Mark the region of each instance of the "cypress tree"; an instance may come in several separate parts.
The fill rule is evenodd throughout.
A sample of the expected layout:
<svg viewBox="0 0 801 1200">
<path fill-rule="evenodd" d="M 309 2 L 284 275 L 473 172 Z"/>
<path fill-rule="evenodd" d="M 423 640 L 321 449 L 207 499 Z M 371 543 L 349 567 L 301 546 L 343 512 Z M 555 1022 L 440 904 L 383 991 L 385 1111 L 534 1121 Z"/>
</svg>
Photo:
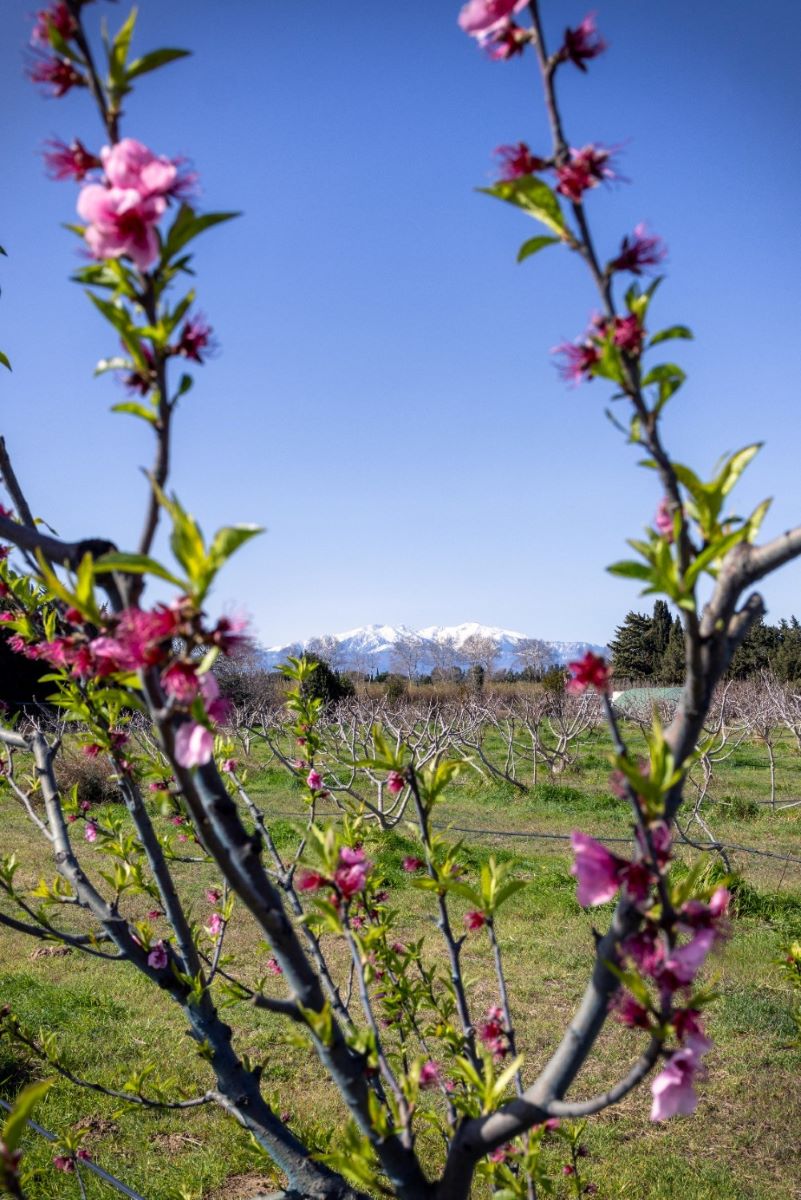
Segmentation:
<svg viewBox="0 0 801 1200">
<path fill-rule="evenodd" d="M 652 676 L 654 666 L 651 617 L 631 611 L 627 615 L 622 625 L 617 628 L 610 644 L 613 673 L 619 678 L 628 678 L 634 679 Z"/>
</svg>

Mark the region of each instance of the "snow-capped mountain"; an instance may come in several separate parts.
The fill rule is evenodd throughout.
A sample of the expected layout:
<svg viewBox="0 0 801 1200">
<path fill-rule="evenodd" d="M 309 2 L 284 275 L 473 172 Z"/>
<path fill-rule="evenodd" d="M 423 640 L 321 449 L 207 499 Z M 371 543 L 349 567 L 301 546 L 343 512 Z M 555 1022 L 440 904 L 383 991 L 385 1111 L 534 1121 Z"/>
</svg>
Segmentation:
<svg viewBox="0 0 801 1200">
<path fill-rule="evenodd" d="M 370 625 L 335 634 L 323 635 L 300 642 L 266 648 L 261 655 L 265 667 L 274 667 L 289 655 L 312 649 L 338 669 L 359 671 L 368 674 L 389 671 L 412 674 L 430 671 L 433 667 L 464 666 L 483 652 L 488 654 L 488 643 L 495 647 L 497 655 L 491 663 L 494 670 L 521 670 L 520 652 L 535 639 L 523 633 L 471 622 L 449 627 L 431 626 L 416 631 L 405 626 Z M 582 641 L 543 641 L 540 646 L 552 655 L 552 662 L 562 665 L 588 652 L 605 653 L 605 647 Z"/>
</svg>

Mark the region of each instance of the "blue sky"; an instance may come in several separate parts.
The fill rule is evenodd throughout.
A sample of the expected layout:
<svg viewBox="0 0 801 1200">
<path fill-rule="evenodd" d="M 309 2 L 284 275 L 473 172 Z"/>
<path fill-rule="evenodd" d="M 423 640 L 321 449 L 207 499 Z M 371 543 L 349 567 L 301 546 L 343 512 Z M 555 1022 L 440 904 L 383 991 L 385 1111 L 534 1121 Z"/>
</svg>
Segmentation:
<svg viewBox="0 0 801 1200">
<path fill-rule="evenodd" d="M 655 481 L 603 417 L 608 393 L 602 380 L 572 391 L 561 382 L 548 355 L 551 346 L 582 331 L 595 299 L 578 262 L 555 248 L 518 267 L 516 248 L 537 230 L 526 217 L 474 191 L 492 180 L 492 148 L 525 138 L 535 150 L 548 146 L 534 57 L 492 64 L 456 26 L 459 5 L 443 0 L 400 4 L 142 0 L 135 49 L 186 45 L 194 57 L 145 79 L 127 104 L 122 130 L 162 153 L 190 156 L 202 182 L 202 208 L 242 209 L 243 218 L 205 236 L 197 253 L 199 304 L 214 326 L 221 347 L 179 412 L 173 486 L 206 527 L 242 520 L 266 524 L 269 533 L 242 551 L 220 580 L 212 603 L 249 612 L 259 636 L 269 644 L 377 621 L 419 626 L 477 620 L 545 637 L 605 641 L 638 592 L 603 572 L 650 519 L 659 497 Z M 775 494 L 766 534 L 799 521 L 799 253 L 801 5 L 794 0 L 651 4 L 636 0 L 598 0 L 598 23 L 610 47 L 585 76 L 567 66 L 559 77 L 569 139 L 621 145 L 620 168 L 631 182 L 598 189 L 589 197 L 590 219 L 605 255 L 643 218 L 669 245 L 668 275 L 653 316 L 658 324 L 689 323 L 698 341 L 676 346 L 690 380 L 667 414 L 666 439 L 678 458 L 708 472 L 721 452 L 761 439 L 767 444 L 741 490 L 741 509 Z M 35 510 L 67 537 L 106 535 L 127 546 L 138 537 L 151 446 L 137 421 L 107 411 L 124 393 L 111 379 L 92 380 L 93 363 L 117 347 L 68 274 L 77 261 L 75 241 L 58 223 L 74 219 L 75 186 L 46 181 L 38 151 L 47 136 L 102 141 L 85 93 L 44 101 L 22 75 L 32 0 L 6 0 L 0 55 L 4 184 L 0 198 L 0 239 L 10 257 L 0 262 L 0 346 L 13 358 L 14 374 L 1 380 L 2 424 Z M 764 588 L 772 619 L 799 612 L 799 566 L 791 566 Z M 545 0 L 551 42 L 586 9 Z M 97 4 L 86 13 L 122 20 L 123 5 Z"/>
</svg>

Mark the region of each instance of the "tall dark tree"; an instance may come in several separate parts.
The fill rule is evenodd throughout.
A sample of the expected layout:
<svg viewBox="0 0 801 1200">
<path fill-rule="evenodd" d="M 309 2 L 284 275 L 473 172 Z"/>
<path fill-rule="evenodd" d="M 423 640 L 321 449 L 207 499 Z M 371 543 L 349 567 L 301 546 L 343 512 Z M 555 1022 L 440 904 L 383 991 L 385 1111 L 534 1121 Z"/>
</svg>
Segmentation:
<svg viewBox="0 0 801 1200">
<path fill-rule="evenodd" d="M 772 667 L 772 660 L 780 649 L 781 638 L 779 629 L 766 623 L 763 618 L 752 625 L 742 643 L 734 655 L 729 672 L 730 676 L 737 679 L 745 678 Z"/>
<path fill-rule="evenodd" d="M 670 685 L 676 685 L 681 684 L 684 678 L 685 666 L 685 653 L 683 627 L 680 619 L 677 615 L 672 622 L 668 641 L 661 662 L 659 673 L 660 682 Z"/>
<path fill-rule="evenodd" d="M 622 625 L 617 628 L 610 644 L 612 668 L 615 676 L 622 679 L 650 678 L 653 672 L 654 663 L 652 635 L 652 621 L 650 617 L 631 611 L 627 615 Z"/>
<path fill-rule="evenodd" d="M 658 599 L 655 603 L 651 621 L 651 638 L 653 661 L 653 673 L 657 675 L 661 674 L 661 664 L 668 645 L 673 623 L 669 607 L 664 600 Z"/>
</svg>

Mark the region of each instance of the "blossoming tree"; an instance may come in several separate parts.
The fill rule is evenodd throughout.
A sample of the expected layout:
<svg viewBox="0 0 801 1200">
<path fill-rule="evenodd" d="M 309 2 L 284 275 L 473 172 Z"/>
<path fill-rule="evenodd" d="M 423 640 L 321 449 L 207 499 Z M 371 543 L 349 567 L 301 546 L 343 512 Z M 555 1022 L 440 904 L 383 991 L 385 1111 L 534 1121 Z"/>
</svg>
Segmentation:
<svg viewBox="0 0 801 1200">
<path fill-rule="evenodd" d="M 634 850 L 624 859 L 579 831 L 572 838 L 579 904 L 590 907 L 616 900 L 580 1004 L 544 1067 L 534 1075 L 520 1053 L 499 934 L 500 911 L 523 884 L 493 859 L 474 877 L 456 846 L 434 831 L 433 813 L 460 765 L 440 756 L 421 768 L 410 751 L 374 728 L 365 764 L 393 797 L 405 794 L 416 821 L 418 849 L 402 865 L 430 903 L 440 936 L 439 953 L 402 935 L 402 917 L 364 845 L 369 809 L 358 806 L 341 826 L 321 817 L 327 792 L 317 729 L 321 705 L 305 686 L 314 667 L 300 657 L 286 663 L 296 771 L 305 781 L 307 831 L 293 852 L 282 851 L 231 755 L 214 667 L 245 635 L 230 619 L 208 623 L 202 605 L 229 556 L 258 532 L 253 526 L 224 527 L 209 541 L 179 500 L 166 492 L 176 408 L 193 381 L 175 365 L 202 362 L 212 337 L 187 282 L 193 239 L 234 214 L 196 212 L 190 171 L 121 131 L 121 102 L 138 80 L 185 53 L 170 47 L 131 57 L 134 11 L 98 56 L 85 22 L 90 0 L 58 0 L 36 17 L 32 78 L 58 96 L 83 87 L 98 109 L 101 146 L 53 142 L 46 157 L 51 176 L 79 183 L 77 232 L 93 260 L 76 273 L 123 353 L 112 352 L 99 369 L 121 373 L 130 396 L 116 408 L 152 427 L 155 451 L 142 534 L 132 552 L 99 537 L 63 542 L 36 523 L 3 444 L 0 469 L 13 508 L 0 513 L 0 536 L 15 550 L 0 563 L 1 618 L 14 651 L 38 663 L 53 686 L 59 723 L 7 722 L 0 730 L 4 748 L 3 803 L 18 803 L 52 854 L 56 875 L 33 890 L 17 882 L 13 852 L 0 863 L 0 925 L 136 971 L 181 1012 L 196 1051 L 208 1065 L 208 1087 L 201 1095 L 176 1095 L 146 1071 L 112 1089 L 78 1077 L 57 1050 L 4 1009 L 3 1031 L 66 1078 L 148 1109 L 216 1105 L 251 1133 L 287 1178 L 286 1197 L 350 1200 L 379 1192 L 411 1200 L 463 1200 L 479 1172 L 499 1200 L 535 1196 L 550 1187 L 540 1149 L 548 1136 L 568 1139 L 576 1196 L 595 1190 L 579 1172 L 580 1121 L 616 1103 L 651 1076 L 652 1120 L 693 1112 L 707 1038 L 697 972 L 726 930 L 727 890 L 672 871 L 672 829 L 715 686 L 763 603 L 753 584 L 801 552 L 801 527 L 761 546 L 756 541 L 766 504 L 744 520 L 726 512 L 727 497 L 757 449 L 751 446 L 731 456 L 709 481 L 671 457 L 663 437 L 664 414 L 685 376 L 677 364 L 649 360 L 667 342 L 692 336 L 682 324 L 652 329 L 655 284 L 642 281 L 665 257 L 661 240 L 639 225 L 604 259 L 590 231 L 591 192 L 616 172 L 608 148 L 569 146 L 555 90 L 562 71 L 583 71 L 606 48 L 591 16 L 568 28 L 555 51 L 546 44 L 538 0 L 470 0 L 458 16 L 459 26 L 497 61 L 524 54 L 540 72 L 552 137 L 551 147 L 503 146 L 498 153 L 502 178 L 487 190 L 545 228 L 522 245 L 521 260 L 554 246 L 581 256 L 598 290 L 600 312 L 580 339 L 557 350 L 567 380 L 606 379 L 629 408 L 625 435 L 642 448 L 664 494 L 648 536 L 631 543 L 637 557 L 610 568 L 674 602 L 685 621 L 686 677 L 681 705 L 669 729 L 652 725 L 648 762 L 632 759 L 610 708 L 608 666 L 593 654 L 571 665 L 570 691 L 597 690 L 614 740 L 615 788 L 631 802 Z M 239 1001 L 284 1019 L 304 1036 L 341 1099 L 348 1127 L 324 1153 L 306 1144 L 264 1092 L 269 1072 L 240 1051 L 232 1024 Z M 66 738 L 107 762 L 124 800 L 124 811 L 98 810 L 58 786 L 57 759 Z M 598 1095 L 582 1095 L 581 1073 L 610 1014 L 630 1028 L 640 1043 L 623 1077 Z M 222 955 L 227 930 L 237 919 L 253 923 L 270 948 L 260 979 Z M 497 1002 L 480 1012 L 461 966 L 465 938 L 483 939 Z M 193 917 L 179 861 L 206 879 L 206 922 Z M 17 1132 L 0 1157 L 8 1190 L 21 1196 Z M 154 534 L 163 519 L 171 526 L 169 565 L 152 557 Z M 174 589 L 174 600 L 147 608 L 144 588 L 151 577 Z M 442 1152 L 420 1152 L 420 1130 L 434 1127 Z M 81 1151 L 58 1154 L 61 1169 L 80 1170 Z M 696 598 L 701 580 L 711 583 L 705 605 Z"/>
</svg>

